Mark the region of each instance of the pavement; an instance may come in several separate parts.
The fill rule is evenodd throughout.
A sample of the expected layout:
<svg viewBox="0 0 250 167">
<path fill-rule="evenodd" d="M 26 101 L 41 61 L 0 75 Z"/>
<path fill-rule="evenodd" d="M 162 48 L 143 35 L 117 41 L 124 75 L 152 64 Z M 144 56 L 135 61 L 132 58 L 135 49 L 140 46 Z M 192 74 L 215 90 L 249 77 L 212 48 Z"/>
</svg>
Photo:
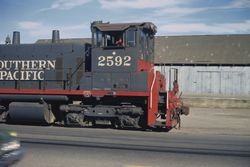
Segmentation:
<svg viewBox="0 0 250 167">
<path fill-rule="evenodd" d="M 41 126 L 10 125 L 0 124 L 0 129 L 17 131 L 22 144 L 26 151 L 26 155 L 22 161 L 15 165 L 15 167 L 35 166 L 38 167 L 70 167 L 84 166 L 99 167 L 97 166 L 108 167 L 164 167 L 168 166 L 173 167 L 198 167 L 202 166 L 206 167 L 250 167 L 250 110 L 248 109 L 192 108 L 189 116 L 182 116 L 182 126 L 180 130 L 174 128 L 169 132 L 158 132 L 130 130 L 120 130 L 105 128 L 71 128 L 48 126 Z"/>
</svg>

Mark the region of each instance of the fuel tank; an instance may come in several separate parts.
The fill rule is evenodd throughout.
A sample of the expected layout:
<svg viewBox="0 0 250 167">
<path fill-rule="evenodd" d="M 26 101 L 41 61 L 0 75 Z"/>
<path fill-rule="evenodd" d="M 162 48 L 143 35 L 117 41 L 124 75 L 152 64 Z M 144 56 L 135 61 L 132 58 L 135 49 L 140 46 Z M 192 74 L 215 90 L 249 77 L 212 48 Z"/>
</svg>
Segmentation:
<svg viewBox="0 0 250 167">
<path fill-rule="evenodd" d="M 48 104 L 44 103 L 40 104 L 42 103 L 24 102 L 13 102 L 9 104 L 8 117 L 9 115 L 8 121 L 12 123 L 16 123 L 15 122 L 27 124 L 28 123 L 51 124 L 55 121 L 55 117 L 51 110 L 50 109 Z"/>
</svg>

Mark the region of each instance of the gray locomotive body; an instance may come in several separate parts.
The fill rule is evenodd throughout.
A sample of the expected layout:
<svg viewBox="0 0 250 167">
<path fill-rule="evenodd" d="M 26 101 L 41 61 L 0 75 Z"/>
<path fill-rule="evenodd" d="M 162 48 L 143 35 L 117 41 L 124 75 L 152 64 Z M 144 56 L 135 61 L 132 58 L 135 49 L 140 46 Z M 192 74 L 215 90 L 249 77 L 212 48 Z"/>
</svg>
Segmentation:
<svg viewBox="0 0 250 167">
<path fill-rule="evenodd" d="M 32 90 L 41 89 L 63 89 L 76 89 L 85 85 L 81 85 L 80 81 L 86 72 L 90 71 L 90 62 L 86 62 L 86 60 L 89 60 L 90 54 L 89 50 L 91 45 L 85 44 L 86 45 L 74 44 L 22 44 L 18 45 L 0 45 L 0 87 L 8 89 L 34 89 Z"/>
<path fill-rule="evenodd" d="M 166 78 L 159 72 L 155 71 L 153 62 L 154 56 L 154 36 L 156 32 L 156 28 L 153 24 L 148 22 L 142 23 L 126 23 L 114 24 L 98 22 L 91 23 L 92 40 L 91 44 L 87 43 L 82 44 L 76 43 L 61 43 L 59 37 L 59 32 L 55 30 L 52 36 L 52 43 L 40 44 L 20 44 L 19 34 L 15 32 L 13 38 L 13 44 L 0 45 L 0 118 L 5 121 L 19 123 L 37 123 L 73 125 L 79 125 L 83 126 L 91 124 L 94 125 L 98 122 L 108 123 L 116 127 L 132 127 L 136 128 L 149 127 L 171 128 L 175 126 L 179 123 L 179 117 L 183 112 L 180 101 L 176 96 L 177 91 L 166 91 Z M 175 99 L 174 101 L 167 97 Z"/>
</svg>

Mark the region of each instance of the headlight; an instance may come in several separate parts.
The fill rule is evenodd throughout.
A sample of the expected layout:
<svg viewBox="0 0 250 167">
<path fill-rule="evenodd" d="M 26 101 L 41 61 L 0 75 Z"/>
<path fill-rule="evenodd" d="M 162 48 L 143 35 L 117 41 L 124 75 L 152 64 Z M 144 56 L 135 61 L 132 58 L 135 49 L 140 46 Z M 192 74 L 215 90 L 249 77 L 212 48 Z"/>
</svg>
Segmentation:
<svg viewBox="0 0 250 167">
<path fill-rule="evenodd" d="M 13 137 L 17 137 L 17 133 L 15 132 L 9 132 L 9 135 Z"/>
<path fill-rule="evenodd" d="M 4 151 L 8 151 L 15 150 L 20 148 L 20 143 L 18 141 L 14 140 L 14 141 L 9 142 L 2 145 L 1 150 Z"/>
</svg>

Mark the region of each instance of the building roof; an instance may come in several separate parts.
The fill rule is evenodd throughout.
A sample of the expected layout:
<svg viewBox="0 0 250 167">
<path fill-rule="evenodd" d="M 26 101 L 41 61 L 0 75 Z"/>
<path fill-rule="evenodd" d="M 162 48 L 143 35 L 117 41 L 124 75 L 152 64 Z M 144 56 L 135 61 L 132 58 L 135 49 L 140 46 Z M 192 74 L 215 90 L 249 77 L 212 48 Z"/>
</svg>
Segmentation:
<svg viewBox="0 0 250 167">
<path fill-rule="evenodd" d="M 177 65 L 245 65 L 250 66 L 250 34 L 245 34 L 243 35 L 208 35 L 186 36 L 156 36 L 155 41 L 155 64 L 162 65 L 160 64 Z M 61 39 L 61 43 L 91 43 L 91 38 L 77 38 L 75 39 Z M 51 39 L 46 39 L 44 40 L 39 40 L 35 43 L 51 43 Z"/>
<path fill-rule="evenodd" d="M 250 65 L 250 34 L 245 35 L 211 35 L 189 36 L 160 36 L 156 37 L 155 44 L 155 62 L 156 64 L 195 65 Z"/>
</svg>

